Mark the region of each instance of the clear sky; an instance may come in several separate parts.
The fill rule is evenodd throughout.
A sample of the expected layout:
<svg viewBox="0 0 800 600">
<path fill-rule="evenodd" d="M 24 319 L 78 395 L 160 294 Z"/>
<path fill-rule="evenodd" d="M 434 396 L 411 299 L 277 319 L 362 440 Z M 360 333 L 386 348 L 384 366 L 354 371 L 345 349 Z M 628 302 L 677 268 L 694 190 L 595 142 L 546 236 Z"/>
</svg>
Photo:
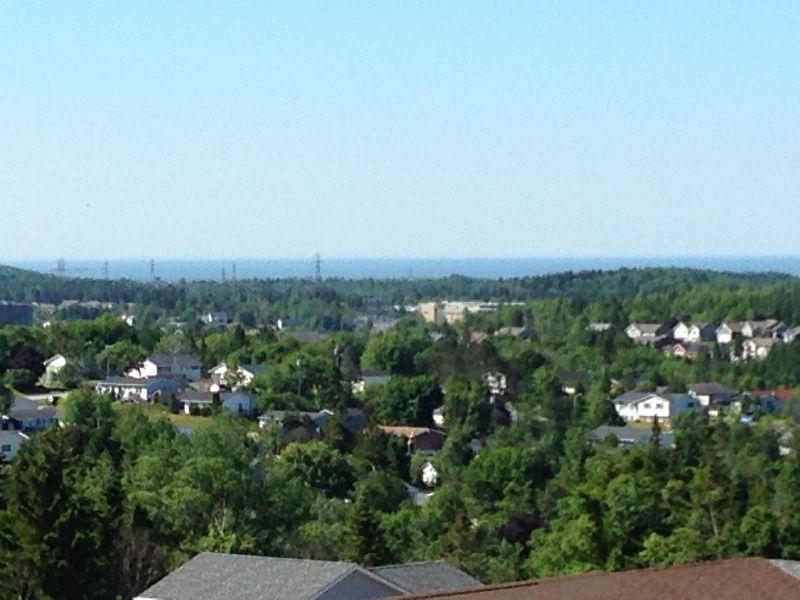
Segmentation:
<svg viewBox="0 0 800 600">
<path fill-rule="evenodd" d="M 800 254 L 800 1 L 736 1 L 478 2 L 460 1 L 111 2 L 2 2 L 0 15 L 0 259 L 163 257 L 306 257 L 319 250 L 324 256 L 502 256 Z"/>
</svg>

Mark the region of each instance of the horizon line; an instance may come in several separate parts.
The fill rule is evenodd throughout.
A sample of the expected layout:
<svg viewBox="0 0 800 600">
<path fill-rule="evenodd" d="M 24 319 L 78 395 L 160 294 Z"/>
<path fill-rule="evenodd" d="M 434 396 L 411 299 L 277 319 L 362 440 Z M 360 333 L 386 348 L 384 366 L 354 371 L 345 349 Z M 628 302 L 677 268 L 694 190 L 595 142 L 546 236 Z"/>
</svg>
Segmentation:
<svg viewBox="0 0 800 600">
<path fill-rule="evenodd" d="M 525 260 L 654 260 L 679 259 L 800 259 L 800 253 L 792 254 L 648 254 L 551 255 L 484 255 L 462 256 L 443 255 L 411 256 L 389 256 L 373 255 L 369 256 L 327 255 L 319 253 L 320 260 L 408 261 L 427 261 L 431 260 L 452 261 Z M 186 262 L 225 262 L 292 261 L 303 262 L 315 260 L 315 253 L 307 256 L 233 256 L 229 257 L 209 256 L 166 256 L 96 257 L 68 256 L 43 256 L 22 258 L 0 257 L 0 264 L 18 263 L 55 262 L 59 260 L 85 262 L 138 262 L 161 261 Z"/>
</svg>

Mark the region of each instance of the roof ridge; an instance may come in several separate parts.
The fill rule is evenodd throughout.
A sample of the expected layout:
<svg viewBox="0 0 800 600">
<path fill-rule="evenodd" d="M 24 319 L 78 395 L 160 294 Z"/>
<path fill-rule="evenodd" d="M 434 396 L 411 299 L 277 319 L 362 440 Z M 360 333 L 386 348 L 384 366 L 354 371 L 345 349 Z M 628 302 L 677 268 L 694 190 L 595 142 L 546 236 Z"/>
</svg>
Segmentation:
<svg viewBox="0 0 800 600">
<path fill-rule="evenodd" d="M 432 564 L 443 563 L 452 566 L 446 560 L 442 559 L 435 559 L 433 560 L 423 560 L 404 563 L 396 563 L 385 565 L 381 565 L 373 567 L 369 567 L 368 570 L 388 568 L 395 568 L 413 566 L 421 565 L 426 564 Z"/>
</svg>

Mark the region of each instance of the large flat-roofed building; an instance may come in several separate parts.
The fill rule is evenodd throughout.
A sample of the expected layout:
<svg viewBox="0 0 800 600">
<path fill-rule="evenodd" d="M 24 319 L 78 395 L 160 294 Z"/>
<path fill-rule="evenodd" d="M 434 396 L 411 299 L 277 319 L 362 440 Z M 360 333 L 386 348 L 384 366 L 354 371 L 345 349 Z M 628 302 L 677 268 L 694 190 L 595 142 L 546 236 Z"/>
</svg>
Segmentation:
<svg viewBox="0 0 800 600">
<path fill-rule="evenodd" d="M 501 304 L 494 302 L 489 302 L 469 300 L 451 301 L 445 300 L 420 303 L 417 307 L 417 311 L 426 322 L 441 324 L 445 323 L 452 324 L 461 320 L 466 316 L 470 314 L 482 314 L 496 312 Z M 522 303 L 508 303 L 511 305 L 518 305 Z"/>
</svg>

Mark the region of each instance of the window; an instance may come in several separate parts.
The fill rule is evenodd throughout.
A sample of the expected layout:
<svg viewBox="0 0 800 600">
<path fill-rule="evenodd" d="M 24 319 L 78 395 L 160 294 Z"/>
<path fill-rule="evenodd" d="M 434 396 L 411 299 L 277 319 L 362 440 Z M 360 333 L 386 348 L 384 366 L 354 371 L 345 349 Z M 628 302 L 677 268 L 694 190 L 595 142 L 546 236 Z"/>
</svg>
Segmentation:
<svg viewBox="0 0 800 600">
<path fill-rule="evenodd" d="M 694 406 L 694 402 L 688 402 L 687 405 L 688 408 L 693 408 Z"/>
<path fill-rule="evenodd" d="M 11 452 L 12 448 L 13 447 L 9 444 L 5 444 L 0 447 L 0 452 L 6 453 L 7 452 Z"/>
<path fill-rule="evenodd" d="M 658 402 L 656 403 L 655 404 L 655 409 L 658 410 L 663 408 L 663 404 L 659 402 Z"/>
<path fill-rule="evenodd" d="M 643 408 L 648 409 L 652 408 L 649 402 L 648 403 L 644 403 Z"/>
</svg>

